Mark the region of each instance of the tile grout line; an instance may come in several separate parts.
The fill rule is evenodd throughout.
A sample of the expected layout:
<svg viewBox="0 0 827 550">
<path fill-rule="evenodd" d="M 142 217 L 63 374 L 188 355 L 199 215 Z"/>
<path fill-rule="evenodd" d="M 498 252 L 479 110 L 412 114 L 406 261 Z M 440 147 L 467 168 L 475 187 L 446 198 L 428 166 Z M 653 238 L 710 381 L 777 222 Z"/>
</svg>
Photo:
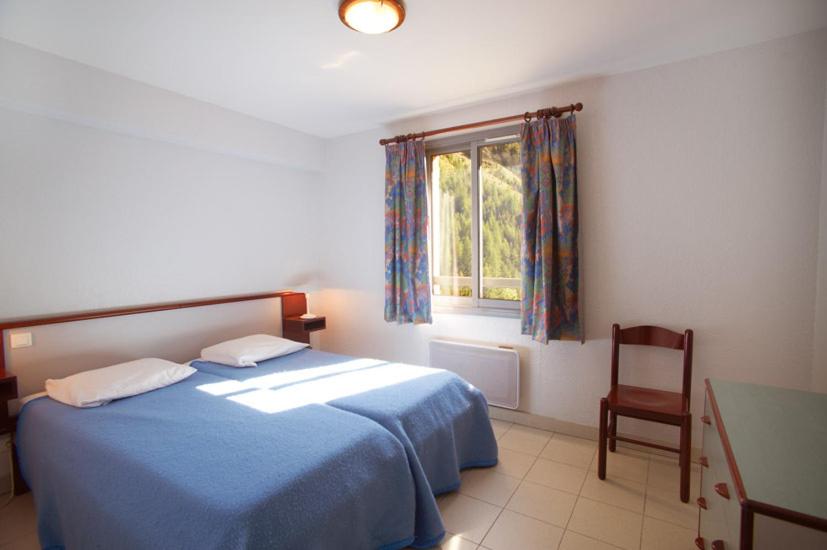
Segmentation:
<svg viewBox="0 0 827 550">
<path fill-rule="evenodd" d="M 582 490 L 586 480 L 590 472 L 591 466 L 594 461 L 596 456 L 596 451 L 592 456 L 591 460 L 586 468 L 586 472 L 577 494 L 574 504 L 568 517 L 564 529 L 563 537 L 565 537 L 565 533 L 569 530 L 569 525 L 571 520 L 573 516 L 578 503 L 582 497 L 581 496 Z M 562 545 L 562 537 L 560 543 Z M 576 533 L 576 530 L 571 532 Z"/>
<path fill-rule="evenodd" d="M 591 468 L 597 458 L 597 450 L 592 456 L 586 469 L 586 475 L 581 483 L 577 494 L 571 493 L 567 491 L 540 483 L 536 483 L 549 489 L 559 491 L 576 497 L 574 507 L 567 520 L 564 532 L 569 531 L 569 525 L 577 504 L 581 498 L 595 503 L 608 505 L 614 508 L 633 513 L 641 516 L 641 526 L 638 549 L 642 547 L 643 533 L 643 524 L 646 518 L 651 516 L 646 513 L 650 487 L 651 467 L 656 458 L 660 458 L 663 455 L 657 455 L 653 453 L 631 449 L 634 453 L 627 456 L 643 459 L 646 463 L 646 469 L 644 480 L 640 481 L 621 476 L 618 476 L 623 480 L 643 485 L 643 510 L 639 512 L 609 502 L 605 502 L 582 495 L 582 490 L 584 487 L 589 475 L 592 474 Z M 535 482 L 527 479 L 528 474 L 536 465 L 541 458 L 550 462 L 580 469 L 579 465 L 571 464 L 550 458 L 542 456 L 542 454 L 548 446 L 559 434 L 556 432 L 549 432 L 552 434 L 543 449 L 536 455 L 522 451 L 513 449 L 509 449 L 510 451 L 534 457 L 534 459 L 526 472 L 520 479 L 520 483 L 501 509 L 503 510 L 507 509 L 513 513 L 559 528 L 559 526 L 542 519 L 527 515 L 507 508 L 516 493 L 525 481 Z M 684 525 L 668 520 L 659 520 L 675 527 L 686 528 Z M 605 542 L 590 536 L 572 530 L 572 532 L 596 541 Z M 513 423 L 509 426 L 509 430 L 518 423 Z M 502 511 L 498 514 L 497 519 L 502 515 Z M 489 529 L 485 536 L 487 536 L 491 529 Z M 611 543 L 605 543 L 613 546 Z"/>
<path fill-rule="evenodd" d="M 648 501 L 649 485 L 649 478 L 651 470 L 652 462 L 652 455 L 653 454 L 649 453 L 647 468 L 646 473 L 646 477 L 644 485 L 644 506 L 642 515 L 641 530 L 639 538 L 639 544 L 638 546 L 641 550 L 643 547 L 643 541 L 644 527 L 646 519 L 646 510 Z"/>
<path fill-rule="evenodd" d="M 650 486 L 648 476 L 648 470 L 647 472 L 646 495 L 644 505 L 644 522 L 646 518 L 648 518 L 669 524 L 671 526 L 692 530 L 692 528 L 677 522 L 671 519 L 666 519 L 660 518 L 647 514 L 649 492 L 649 488 L 666 491 L 666 487 Z M 657 457 L 662 458 L 666 455 L 661 455 L 653 453 L 650 456 L 650 467 L 651 465 L 651 459 Z M 690 485 L 690 495 L 692 492 L 692 486 Z M 691 476 L 692 472 L 690 470 L 690 482 L 691 484 Z M 667 490 L 674 490 L 674 488 L 670 488 Z M 692 501 L 690 497 L 689 505 Z"/>
<path fill-rule="evenodd" d="M 542 448 L 539 453 L 534 457 L 534 460 L 525 473 L 517 486 L 514 491 L 509 497 L 505 504 L 500 508 L 500 512 L 486 531 L 479 545 L 481 547 L 483 543 L 488 535 L 496 524 L 502 514 L 506 509 L 506 507 L 510 502 L 514 495 L 522 484 L 529 472 L 533 467 L 539 457 L 539 455 L 542 451 Z M 512 449 L 509 449 L 515 452 L 519 452 Z M 517 513 L 511 510 L 508 510 L 512 512 Z M 512 426 L 514 425 L 512 422 Z"/>
<path fill-rule="evenodd" d="M 487 530 L 482 538 L 482 542 L 478 543 L 480 547 L 481 546 L 501 516 L 503 512 L 507 509 L 508 504 L 509 504 L 520 487 L 526 479 L 528 474 L 537 462 L 540 456 L 544 449 L 548 446 L 549 442 L 553 439 L 555 432 L 550 432 L 549 440 L 546 442 L 542 449 L 540 449 L 536 455 L 533 455 L 512 449 L 505 448 L 513 452 L 529 455 L 535 457 L 531 464 L 526 470 L 522 477 L 520 478 L 520 482 L 515 489 L 511 494 L 508 499 L 503 506 L 500 507 L 500 510 L 497 516 Z M 509 512 L 542 522 L 555 527 L 559 527 L 544 521 L 510 509 L 509 508 Z M 503 434 L 503 438 L 509 430 L 516 424 L 512 423 L 512 425 Z M 558 541 L 558 549 L 560 543 Z M 562 536 L 561 539 L 562 542 Z"/>
<path fill-rule="evenodd" d="M 509 503 L 520 486 L 525 479 L 529 472 L 536 462 L 540 454 L 534 455 L 505 447 L 504 446 L 503 448 L 511 451 L 529 456 L 533 456 L 534 459 L 520 479 L 520 481 L 514 491 L 509 497 L 505 504 L 501 506 L 496 505 L 476 497 L 466 494 L 464 496 L 490 505 L 499 507 L 499 512 L 479 542 L 477 543 L 478 547 L 483 547 L 483 543 L 490 532 L 506 508 L 507 504 Z M 495 438 L 499 448 L 501 439 L 507 435 L 507 434 L 516 423 L 512 422 L 504 432 L 500 436 Z M 474 543 L 476 542 L 465 538 L 457 534 L 461 538 L 470 542 Z M 549 437 L 549 441 L 553 436 L 553 431 L 551 436 Z M 507 475 L 506 473 L 501 475 Z M 515 478 L 514 476 L 508 476 Z M 542 452 L 541 448 L 540 452 Z"/>
<path fill-rule="evenodd" d="M 583 485 L 585 482 L 585 478 L 588 474 L 590 470 L 591 465 L 594 460 L 594 455 L 593 455 L 586 470 L 586 476 L 584 476 L 584 480 L 580 487 L 573 506 L 569 515 L 566 521 L 564 529 L 563 537 L 565 537 L 565 533 L 569 530 L 569 525 L 572 517 L 579 501 L 580 501 L 582 490 Z M 561 539 L 561 545 L 562 543 L 562 537 Z"/>
<path fill-rule="evenodd" d="M 582 499 L 600 504 L 607 505 L 620 510 L 637 514 L 637 512 L 632 511 L 617 505 L 601 501 L 582 495 L 582 489 L 585 484 L 585 477 L 582 484 L 575 503 L 575 509 L 577 504 Z M 644 482 L 644 512 L 645 508 L 646 493 L 648 486 L 649 465 L 651 457 L 647 455 L 646 462 L 647 462 L 646 475 Z M 642 540 L 643 522 L 645 518 L 643 510 L 639 515 L 641 516 L 641 530 L 639 536 L 638 550 L 640 550 L 642 545 Z M 576 531 L 572 530 L 573 533 L 613 546 L 612 544 Z M 587 472 L 587 478 L 591 471 L 591 467 L 598 456 L 597 451 L 592 457 Z M 565 530 L 569 530 L 568 526 L 574 513 L 573 509 Z M 607 463 L 608 461 L 608 451 L 607 453 Z"/>
<path fill-rule="evenodd" d="M 649 480 L 650 482 L 651 467 L 656 458 L 671 457 L 668 455 L 663 455 L 631 448 L 629 449 L 637 454 L 627 455 L 646 460 L 646 473 L 643 482 L 644 495 L 643 511 L 639 513 L 614 504 L 601 501 L 587 497 L 582 495 L 582 490 L 590 473 L 592 473 L 591 468 L 597 458 L 597 451 L 592 457 L 586 470 L 586 476 L 581 484 L 577 494 L 574 507 L 566 523 L 564 533 L 570 530 L 568 527 L 573 516 L 574 509 L 581 498 L 590 501 L 611 506 L 615 508 L 640 515 L 642 520 L 639 541 L 639 549 L 642 548 L 643 534 L 643 524 L 648 516 L 651 518 L 647 513 L 650 488 Z M 579 468 L 579 466 L 574 465 L 544 457 L 542 457 L 542 453 L 551 441 L 558 435 L 557 432 L 551 432 L 552 434 L 546 445 L 534 459 L 526 474 L 521 479 L 521 483 L 503 507 L 503 511 L 513 498 L 523 481 L 531 481 L 527 479 L 528 473 L 536 464 L 540 458 L 559 464 Z M 560 527 L 544 520 L 523 514 L 509 509 L 512 512 L 556 527 Z M 687 529 L 684 525 L 668 520 L 662 519 L 658 520 L 675 527 Z M 613 546 L 611 543 L 606 543 L 588 535 L 571 530 L 572 532 L 584 537 Z M 575 494 L 540 483 L 537 483 L 549 489 L 560 491 L 569 494 Z M 625 477 L 619 476 L 622 479 L 637 483 L 642 483 L 635 479 L 630 479 Z M 520 451 L 509 449 L 514 452 L 525 454 L 530 454 Z M 512 422 L 508 429 L 518 424 Z"/>
<path fill-rule="evenodd" d="M 620 506 L 610 503 L 602 501 L 586 496 L 579 495 L 577 500 L 581 499 L 581 498 L 591 502 L 608 506 L 625 512 L 632 513 L 636 515 L 643 517 L 643 513 L 636 512 Z"/>
<path fill-rule="evenodd" d="M 571 532 L 577 535 L 597 542 L 601 544 L 609 546 L 618 550 L 624 550 L 623 548 L 607 542 L 603 541 L 592 536 L 577 532 L 572 530 Z"/>
<path fill-rule="evenodd" d="M 505 509 L 505 507 L 500 507 L 499 513 L 497 515 L 494 520 L 486 531 L 478 544 L 479 544 L 481 547 L 488 535 L 491 531 L 501 515 Z"/>
<path fill-rule="evenodd" d="M 580 495 L 578 498 L 578 502 L 582 499 L 591 502 L 611 507 L 612 508 L 629 513 L 640 515 L 643 523 L 644 515 L 613 504 L 596 500 L 595 499 Z M 572 529 L 572 532 L 600 541 L 611 546 L 616 546 L 606 542 Z M 639 540 L 638 550 L 640 550 L 640 538 Z M 642 537 L 642 522 L 641 524 L 641 539 Z M 566 530 L 569 530 L 568 526 Z"/>
<path fill-rule="evenodd" d="M 495 439 L 499 449 L 500 441 L 509 431 L 514 424 L 512 422 L 498 437 L 495 433 Z"/>
</svg>

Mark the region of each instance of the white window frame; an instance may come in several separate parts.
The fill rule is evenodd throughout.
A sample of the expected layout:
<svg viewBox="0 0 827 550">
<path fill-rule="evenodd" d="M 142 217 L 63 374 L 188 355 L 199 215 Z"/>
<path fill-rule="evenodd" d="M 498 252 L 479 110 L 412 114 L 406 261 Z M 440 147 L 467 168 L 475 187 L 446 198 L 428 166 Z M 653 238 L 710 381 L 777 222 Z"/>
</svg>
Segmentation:
<svg viewBox="0 0 827 550">
<path fill-rule="evenodd" d="M 469 152 L 471 159 L 471 209 L 472 213 L 471 228 L 472 250 L 471 297 L 434 295 L 432 290 L 432 303 L 436 313 L 467 313 L 497 316 L 520 317 L 520 300 L 514 301 L 481 298 L 482 282 L 482 186 L 480 181 L 479 158 L 479 150 L 481 146 L 519 140 L 519 126 L 512 126 L 477 133 L 426 142 L 429 215 L 429 249 L 431 256 L 431 269 L 430 278 L 434 277 L 434 211 L 433 204 L 434 200 L 432 176 L 433 157 L 437 155 L 460 152 Z"/>
</svg>

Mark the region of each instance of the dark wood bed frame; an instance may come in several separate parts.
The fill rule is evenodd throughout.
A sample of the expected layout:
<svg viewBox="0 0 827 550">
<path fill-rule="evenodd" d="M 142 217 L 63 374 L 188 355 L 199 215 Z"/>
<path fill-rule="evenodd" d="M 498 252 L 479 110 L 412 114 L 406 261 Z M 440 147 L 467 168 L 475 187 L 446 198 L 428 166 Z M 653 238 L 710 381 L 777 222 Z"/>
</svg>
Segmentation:
<svg viewBox="0 0 827 550">
<path fill-rule="evenodd" d="M 167 303 L 88 311 L 66 314 L 19 319 L 0 323 L 0 433 L 10 432 L 14 435 L 16 419 L 11 417 L 8 410 L 8 401 L 18 397 L 17 390 L 16 377 L 5 372 L 5 334 L 6 330 L 89 320 L 148 313 L 258 300 L 282 298 L 282 330 L 285 337 L 309 342 L 309 331 L 323 329 L 325 321 L 322 316 L 311 325 L 297 323 L 298 316 L 308 312 L 305 293 L 290 291 L 278 291 L 266 293 L 241 295 Z M 13 451 L 13 471 L 15 496 L 27 492 L 28 488 L 21 476 L 15 447 Z"/>
</svg>

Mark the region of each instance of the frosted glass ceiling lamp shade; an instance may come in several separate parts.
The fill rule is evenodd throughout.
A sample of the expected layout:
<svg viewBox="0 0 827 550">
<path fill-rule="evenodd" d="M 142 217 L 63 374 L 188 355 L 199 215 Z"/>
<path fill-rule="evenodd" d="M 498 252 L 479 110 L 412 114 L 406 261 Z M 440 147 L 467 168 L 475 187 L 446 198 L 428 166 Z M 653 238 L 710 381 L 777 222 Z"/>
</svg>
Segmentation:
<svg viewBox="0 0 827 550">
<path fill-rule="evenodd" d="M 405 19 L 405 10 L 401 1 L 397 0 L 343 0 L 339 7 L 339 17 L 346 26 L 356 31 L 368 34 L 379 34 L 389 32 L 399 27 Z"/>
</svg>

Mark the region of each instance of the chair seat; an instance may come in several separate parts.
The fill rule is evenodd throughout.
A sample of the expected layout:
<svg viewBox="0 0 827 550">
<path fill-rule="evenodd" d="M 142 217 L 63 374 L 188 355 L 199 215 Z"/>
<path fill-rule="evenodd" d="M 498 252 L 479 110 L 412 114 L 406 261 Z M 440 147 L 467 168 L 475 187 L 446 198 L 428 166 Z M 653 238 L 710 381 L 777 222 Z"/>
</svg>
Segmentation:
<svg viewBox="0 0 827 550">
<path fill-rule="evenodd" d="M 635 386 L 619 385 L 611 389 L 607 397 L 609 409 L 621 415 L 639 418 L 665 421 L 676 424 L 680 424 L 680 419 L 683 415 L 688 413 L 688 404 L 681 393 Z"/>
</svg>

